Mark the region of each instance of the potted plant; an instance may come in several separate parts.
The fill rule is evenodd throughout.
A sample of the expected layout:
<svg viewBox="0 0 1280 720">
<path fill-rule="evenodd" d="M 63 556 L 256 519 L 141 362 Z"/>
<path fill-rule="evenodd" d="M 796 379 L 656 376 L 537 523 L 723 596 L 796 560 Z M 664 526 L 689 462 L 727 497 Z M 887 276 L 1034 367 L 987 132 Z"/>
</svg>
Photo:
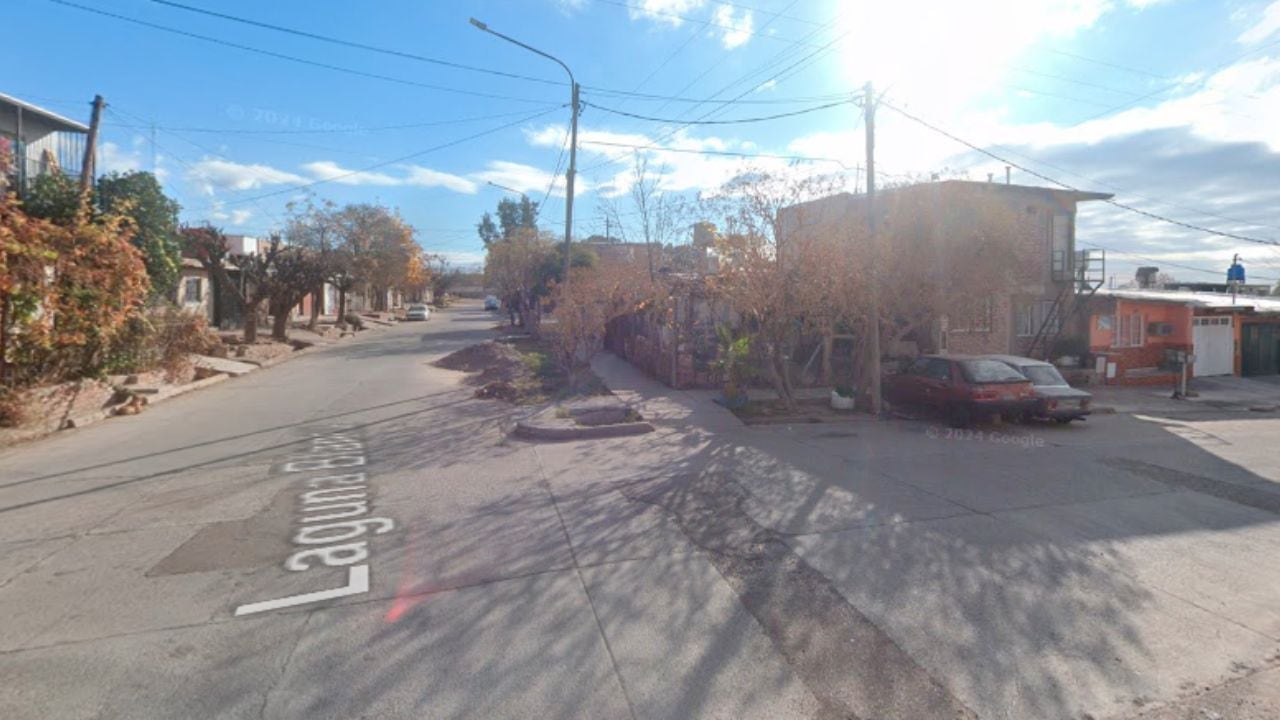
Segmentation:
<svg viewBox="0 0 1280 720">
<path fill-rule="evenodd" d="M 853 410 L 855 406 L 854 389 L 848 385 L 836 385 L 831 392 L 830 404 L 832 408 L 838 410 Z"/>
</svg>

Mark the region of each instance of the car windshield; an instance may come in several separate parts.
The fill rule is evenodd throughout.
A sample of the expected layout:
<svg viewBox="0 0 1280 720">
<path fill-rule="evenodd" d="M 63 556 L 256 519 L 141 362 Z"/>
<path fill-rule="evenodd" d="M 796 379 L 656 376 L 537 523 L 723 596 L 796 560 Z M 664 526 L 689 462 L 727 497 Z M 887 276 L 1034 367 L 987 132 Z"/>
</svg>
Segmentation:
<svg viewBox="0 0 1280 720">
<path fill-rule="evenodd" d="M 426 310 L 426 305 L 412 305 L 407 309 L 410 311 L 421 311 Z"/>
<path fill-rule="evenodd" d="M 1034 385 L 1043 386 L 1063 386 L 1068 384 L 1056 368 L 1051 365 L 1032 365 L 1030 366 L 1023 366 L 1020 370 Z"/>
<path fill-rule="evenodd" d="M 972 383 L 1000 383 L 1025 382 L 1026 378 L 1011 367 L 999 361 L 978 359 L 979 360 L 965 360 L 960 363 L 967 380 Z"/>
</svg>

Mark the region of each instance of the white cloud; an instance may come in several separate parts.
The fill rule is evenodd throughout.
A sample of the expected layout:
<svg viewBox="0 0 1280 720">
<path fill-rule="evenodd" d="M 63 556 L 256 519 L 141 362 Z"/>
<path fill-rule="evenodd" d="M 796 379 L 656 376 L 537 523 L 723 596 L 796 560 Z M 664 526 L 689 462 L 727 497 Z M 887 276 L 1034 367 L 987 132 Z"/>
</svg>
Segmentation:
<svg viewBox="0 0 1280 720">
<path fill-rule="evenodd" d="M 236 209 L 228 211 L 225 208 L 225 202 L 221 201 L 214 201 L 207 213 L 208 219 L 217 222 L 226 224 L 230 226 L 243 226 L 253 215 L 252 211 L 244 209 Z"/>
<path fill-rule="evenodd" d="M 1237 41 L 1242 44 L 1251 45 L 1256 44 L 1270 37 L 1280 30 L 1280 0 L 1276 0 L 1266 7 L 1262 12 L 1260 17 L 1246 30 L 1238 36 Z"/>
<path fill-rule="evenodd" d="M 126 149 L 114 142 L 105 142 L 101 145 L 99 153 L 99 170 L 104 173 L 117 172 L 124 173 L 151 169 L 150 149 L 147 140 L 141 136 L 136 136 L 132 139 L 130 148 Z M 155 176 L 163 183 L 170 174 L 165 166 L 166 156 L 156 155 Z"/>
<path fill-rule="evenodd" d="M 473 173 L 471 177 L 483 182 L 490 182 L 532 196 L 538 199 L 551 187 L 551 196 L 562 197 L 566 194 L 564 173 L 555 176 L 553 185 L 550 172 L 536 167 L 520 163 L 499 160 L 489 162 L 484 171 Z M 590 185 L 580 177 L 575 180 L 575 195 L 590 191 Z"/>
<path fill-rule="evenodd" d="M 272 185 L 287 184 L 304 184 L 310 182 L 307 178 L 263 164 L 245 164 L 214 158 L 204 158 L 191 167 L 187 177 L 194 182 L 207 194 L 212 194 L 217 190 L 250 190 Z"/>
<path fill-rule="evenodd" d="M 682 17 L 691 11 L 699 8 L 705 4 L 705 0 L 642 0 L 637 4 L 628 5 L 628 14 L 632 20 L 644 18 L 654 22 L 667 24 L 673 27 L 679 27 L 683 22 Z"/>
<path fill-rule="evenodd" d="M 752 10 L 744 9 L 738 15 L 732 6 L 723 3 L 716 8 L 713 16 L 714 21 L 721 33 L 721 44 L 726 49 L 733 49 L 745 44 L 752 35 L 754 20 Z"/>
<path fill-rule="evenodd" d="M 353 170 L 343 167 L 332 161 L 317 161 L 302 165 L 303 169 L 318 179 L 345 185 L 360 186 L 404 186 L 441 187 L 464 194 L 474 194 L 477 188 L 475 183 L 465 178 L 415 165 L 403 166 L 404 174 L 397 175 L 381 172 Z"/>
<path fill-rule="evenodd" d="M 760 92 L 771 91 L 775 89 L 777 85 L 777 79 L 770 79 L 755 88 L 755 92 L 759 93 Z"/>
<path fill-rule="evenodd" d="M 427 187 L 442 187 L 462 194 L 475 194 L 478 190 L 476 183 L 466 178 L 459 176 L 426 168 L 421 166 L 412 165 L 407 167 L 408 174 L 405 180 L 406 184 Z"/>
<path fill-rule="evenodd" d="M 393 186 L 403 184 L 402 180 L 383 173 L 368 171 L 351 170 L 343 167 L 332 161 L 317 161 L 302 165 L 303 169 L 318 179 L 346 185 L 360 185 Z"/>
</svg>

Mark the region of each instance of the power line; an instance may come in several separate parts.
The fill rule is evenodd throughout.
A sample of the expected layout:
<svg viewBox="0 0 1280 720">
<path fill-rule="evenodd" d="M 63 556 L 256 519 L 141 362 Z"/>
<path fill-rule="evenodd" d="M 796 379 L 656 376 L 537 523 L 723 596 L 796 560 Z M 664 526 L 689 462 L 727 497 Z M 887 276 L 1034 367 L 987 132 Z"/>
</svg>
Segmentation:
<svg viewBox="0 0 1280 720">
<path fill-rule="evenodd" d="M 695 98 L 676 95 L 669 95 L 612 89 L 594 85 L 582 84 L 582 89 L 592 94 L 654 102 L 661 101 L 668 103 L 681 103 L 699 105 L 771 105 L 808 103 L 834 99 L 844 94 L 832 94 L 796 97 L 730 100 L 721 100 L 713 98 Z"/>
<path fill-rule="evenodd" d="M 687 121 L 678 119 L 654 117 L 610 108 L 593 103 L 582 103 L 608 113 L 653 122 L 680 124 L 684 126 L 699 125 L 726 125 L 762 122 L 803 115 L 851 103 L 850 99 L 846 99 L 817 106 L 794 111 L 765 116 L 724 120 L 697 120 Z"/>
<path fill-rule="evenodd" d="M 157 126 L 158 129 L 180 132 L 233 135 L 283 135 L 306 134 L 345 134 L 419 128 L 497 119 L 526 114 L 524 111 L 502 113 L 445 120 L 378 126 L 355 126 L 344 128 L 271 130 L 227 128 Z M 116 126 L 139 129 L 150 129 L 150 125 L 145 126 L 117 123 Z M 564 105 L 548 103 L 549 108 L 558 108 Z"/>
<path fill-rule="evenodd" d="M 680 148 L 659 148 L 659 152 L 750 158 L 779 159 L 793 161 L 829 162 L 839 164 L 843 169 L 848 170 L 848 166 L 842 161 L 837 158 L 765 153 L 753 153 L 732 151 Z M 618 147 L 637 149 L 649 149 L 650 146 L 628 143 L 605 141 L 582 140 L 579 144 Z"/>
<path fill-rule="evenodd" d="M 736 33 L 742 33 L 750 37 L 769 39 L 781 42 L 793 43 L 798 42 L 787 38 L 742 28 L 735 26 L 687 16 L 665 11 L 640 7 L 618 0 L 598 0 L 598 2 L 623 8 L 638 13 L 642 16 L 651 16 L 664 17 L 683 22 L 688 22 L 711 28 L 715 28 Z M 755 11 L 754 7 L 745 9 Z M 739 5 L 735 7 L 745 7 Z"/>
<path fill-rule="evenodd" d="M 352 75 L 443 92 L 494 99 L 540 104 L 545 103 L 545 99 L 524 98 L 506 95 L 461 89 L 414 81 L 345 67 L 262 49 L 141 20 L 64 0 L 49 0 L 49 2 L 133 24 L 177 35 L 279 59 Z"/>
<path fill-rule="evenodd" d="M 1090 242 L 1081 242 L 1081 244 L 1091 247 L 1104 250 L 1109 253 L 1119 254 L 1170 267 L 1223 277 L 1226 272 L 1221 270 L 1215 270 L 1182 264 L 1125 251 L 1108 248 Z M 1269 281 L 1277 281 L 1277 278 L 1253 275 L 1254 279 Z"/>
<path fill-rule="evenodd" d="M 261 194 L 250 198 L 243 198 L 226 201 L 225 205 L 251 202 L 265 198 L 309 188 L 354 176 L 387 166 L 399 163 L 483 137 L 537 118 L 567 106 L 567 104 L 533 114 L 514 121 L 403 156 L 307 183 L 294 185 L 279 190 Z"/>
<path fill-rule="evenodd" d="M 1048 48 L 1044 49 L 1050 53 L 1091 63 L 1101 66 L 1108 67 L 1159 80 L 1170 80 L 1167 76 L 1160 75 L 1146 70 L 1090 57 L 1074 53 Z"/>
<path fill-rule="evenodd" d="M 883 106 L 939 134 L 1028 174 L 1045 181 L 1076 192 L 1081 192 L 1077 188 L 998 155 L 953 134 L 887 102 L 880 101 Z M 1253 243 L 1280 247 L 1280 242 L 1221 231 L 1170 218 L 1154 213 L 1108 198 L 1104 202 L 1128 211 L 1156 220 L 1211 235 Z"/>
<path fill-rule="evenodd" d="M 550 195 L 560 171 L 570 139 L 570 131 L 566 128 L 565 138 L 561 145 L 560 151 L 552 174 L 547 188 L 535 211 L 535 225 L 538 216 L 544 208 L 546 202 Z"/>
<path fill-rule="evenodd" d="M 1143 101 L 1157 96 L 1182 86 L 1183 82 L 1179 80 L 1142 95 L 1130 101 L 1112 107 L 1079 121 L 1077 125 L 1101 118 L 1114 112 L 1132 107 Z M 1280 45 L 1280 40 L 1262 44 L 1240 54 L 1233 56 L 1227 60 L 1214 66 L 1204 74 L 1204 79 L 1210 78 L 1212 74 L 1249 56 L 1269 48 Z"/>
<path fill-rule="evenodd" d="M 730 53 L 720 53 L 718 58 L 701 72 L 682 87 L 680 93 L 698 84 L 701 80 L 723 64 L 730 58 Z M 806 41 L 818 34 L 821 30 L 815 30 L 807 34 L 803 40 L 796 41 L 789 46 L 788 50 L 797 47 L 799 43 Z M 762 31 L 772 24 L 776 19 L 775 17 L 766 22 L 761 29 Z M 665 102 L 657 108 L 658 113 L 668 106 L 670 102 Z M 793 0 L 785 9 L 790 10 L 799 0 Z M 719 91 L 724 92 L 727 87 Z"/>
<path fill-rule="evenodd" d="M 329 43 L 451 68 L 564 87 L 567 83 L 460 63 L 328 36 L 241 17 L 187 5 L 169 0 L 150 0 L 154 3 L 186 11 L 219 18 L 234 22 L 316 40 Z"/>
<path fill-rule="evenodd" d="M 828 42 L 817 50 L 796 61 L 774 75 L 775 77 L 807 62 L 828 48 L 836 44 L 854 31 L 850 30 Z M 688 127 L 690 123 L 682 123 L 681 125 L 671 130 L 650 144 L 645 149 L 652 149 L 673 136 L 683 128 Z M 583 172 L 587 172 L 621 160 L 624 155 L 606 160 L 586 168 Z M 737 81 L 731 82 L 715 94 L 718 95 L 744 79 L 757 75 L 761 71 L 755 71 L 744 76 Z M 731 102 L 738 100 L 754 91 L 757 84 L 736 96 Z M 783 51 L 763 67 L 768 68 L 785 55 L 787 51 Z M 703 120 L 716 111 L 712 109 L 695 120 Z"/>
</svg>

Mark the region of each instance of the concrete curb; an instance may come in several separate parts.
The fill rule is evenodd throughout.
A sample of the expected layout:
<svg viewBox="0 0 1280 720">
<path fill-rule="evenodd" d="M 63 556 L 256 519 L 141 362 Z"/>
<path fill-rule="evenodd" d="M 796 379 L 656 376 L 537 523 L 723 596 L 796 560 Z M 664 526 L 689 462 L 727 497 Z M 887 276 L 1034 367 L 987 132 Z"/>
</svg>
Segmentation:
<svg viewBox="0 0 1280 720">
<path fill-rule="evenodd" d="M 305 348 L 264 361 L 257 361 L 245 358 L 227 358 L 234 361 L 256 366 L 255 370 L 239 375 L 232 375 L 221 372 L 209 377 L 162 391 L 148 398 L 148 406 L 229 380 L 277 365 L 300 355 L 321 349 L 358 336 L 354 334 L 345 337 L 341 336 L 328 344 L 315 343 Z M 67 418 L 61 427 L 53 429 L 35 429 L 14 435 L 9 443 L 0 444 L 0 449 L 5 448 L 51 436 L 68 429 L 79 429 L 116 416 L 114 410 L 121 405 L 117 404 L 103 409 Z M 389 328 L 395 323 L 384 323 Z"/>
<path fill-rule="evenodd" d="M 608 425 L 573 427 L 556 427 L 516 421 L 513 434 L 526 439 L 555 442 L 588 439 L 600 439 L 644 434 L 655 431 L 654 426 L 647 422 L 637 422 Z"/>
</svg>

